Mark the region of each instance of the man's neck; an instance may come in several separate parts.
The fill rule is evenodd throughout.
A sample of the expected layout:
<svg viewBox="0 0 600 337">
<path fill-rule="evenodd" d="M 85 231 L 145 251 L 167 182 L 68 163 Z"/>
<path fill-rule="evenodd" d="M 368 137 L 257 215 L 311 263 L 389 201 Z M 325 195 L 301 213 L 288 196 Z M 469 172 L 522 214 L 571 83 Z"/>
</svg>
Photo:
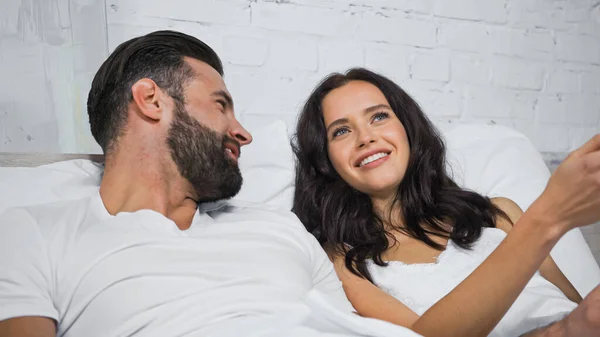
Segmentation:
<svg viewBox="0 0 600 337">
<path fill-rule="evenodd" d="M 107 211 L 113 215 L 122 212 L 134 212 L 144 209 L 152 210 L 162 214 L 176 223 L 181 230 L 189 229 L 190 225 L 197 208 L 197 204 L 191 197 L 189 182 L 182 178 L 169 164 L 161 164 L 157 162 L 154 156 L 125 156 L 115 152 L 107 161 L 100 189 L 100 194 Z"/>
</svg>

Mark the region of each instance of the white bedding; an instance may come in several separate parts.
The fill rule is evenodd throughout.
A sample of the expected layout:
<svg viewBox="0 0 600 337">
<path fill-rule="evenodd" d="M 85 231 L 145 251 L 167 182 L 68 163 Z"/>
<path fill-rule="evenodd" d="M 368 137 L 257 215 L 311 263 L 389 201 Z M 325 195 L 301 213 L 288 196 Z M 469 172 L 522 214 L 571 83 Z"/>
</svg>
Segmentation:
<svg viewBox="0 0 600 337">
<path fill-rule="evenodd" d="M 489 196 L 504 196 L 513 200 L 525 211 L 542 192 L 550 175 L 539 153 L 525 136 L 509 128 L 495 125 L 457 125 L 441 130 L 448 144 L 449 155 L 448 159 L 454 178 L 460 185 Z M 294 171 L 294 162 L 285 124 L 280 121 L 253 131 L 254 143 L 242 149 L 240 165 L 244 179 L 242 190 L 234 199 L 245 201 L 260 202 L 290 210 L 292 204 Z M 87 160 L 73 160 L 34 168 L 0 168 L 0 211 L 9 207 L 35 204 L 59 200 L 74 199 L 90 195 L 97 190 L 103 168 Z M 562 238 L 552 252 L 553 257 L 563 272 L 583 296 L 600 283 L 600 270 L 579 230 L 575 229 Z"/>
</svg>

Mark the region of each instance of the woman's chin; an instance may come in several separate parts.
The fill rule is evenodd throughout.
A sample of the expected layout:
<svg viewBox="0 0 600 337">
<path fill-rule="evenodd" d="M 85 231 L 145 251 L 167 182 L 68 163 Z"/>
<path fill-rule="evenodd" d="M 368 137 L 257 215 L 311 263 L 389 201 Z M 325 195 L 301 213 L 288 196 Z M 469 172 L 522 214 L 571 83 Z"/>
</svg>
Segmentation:
<svg viewBox="0 0 600 337">
<path fill-rule="evenodd" d="M 365 190 L 368 191 L 364 193 L 368 194 L 372 199 L 387 199 L 395 197 L 399 184 L 378 184 L 374 186 L 369 186 L 371 187 Z"/>
</svg>

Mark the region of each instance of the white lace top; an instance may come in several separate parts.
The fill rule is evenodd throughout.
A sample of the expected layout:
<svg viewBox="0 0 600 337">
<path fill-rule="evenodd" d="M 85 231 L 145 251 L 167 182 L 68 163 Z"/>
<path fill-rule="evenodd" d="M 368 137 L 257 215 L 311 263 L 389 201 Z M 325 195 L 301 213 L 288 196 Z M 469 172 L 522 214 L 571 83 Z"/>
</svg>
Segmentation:
<svg viewBox="0 0 600 337">
<path fill-rule="evenodd" d="M 447 294 L 474 271 L 500 243 L 506 235 L 503 231 L 495 228 L 484 228 L 480 239 L 473 245 L 472 250 L 464 250 L 449 240 L 447 247 L 438 257 L 434 263 L 407 264 L 397 261 L 389 261 L 388 267 L 380 267 L 369 260 L 368 268 L 376 285 L 386 292 L 399 300 L 420 315 Z M 504 317 L 489 336 L 505 336 L 509 337 L 518 336 L 539 327 L 547 325 L 563 317 L 575 308 L 576 304 L 567 299 L 559 289 L 545 279 L 537 272 Z"/>
</svg>

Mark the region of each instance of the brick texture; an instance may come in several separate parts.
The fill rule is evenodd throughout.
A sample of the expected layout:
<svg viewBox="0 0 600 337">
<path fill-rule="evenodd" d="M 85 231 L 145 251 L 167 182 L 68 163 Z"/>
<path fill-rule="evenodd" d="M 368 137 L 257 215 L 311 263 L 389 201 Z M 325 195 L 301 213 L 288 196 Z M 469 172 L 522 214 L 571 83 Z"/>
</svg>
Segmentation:
<svg viewBox="0 0 600 337">
<path fill-rule="evenodd" d="M 88 131 L 85 103 L 92 75 L 106 55 L 126 39 L 158 29 L 175 29 L 194 35 L 208 43 L 222 56 L 226 71 L 225 79 L 233 94 L 240 119 L 253 127 L 281 118 L 293 129 L 299 107 L 314 86 L 327 74 L 356 66 L 364 66 L 387 75 L 412 94 L 434 121 L 460 123 L 496 123 L 511 126 L 526 134 L 541 151 L 569 151 L 600 130 L 600 9 L 596 0 L 559 1 L 513 0 L 218 0 L 165 2 L 157 0 L 28 0 L 0 0 L 3 10 L 0 14 L 0 102 L 0 151 L 91 151 L 93 142 Z"/>
</svg>

